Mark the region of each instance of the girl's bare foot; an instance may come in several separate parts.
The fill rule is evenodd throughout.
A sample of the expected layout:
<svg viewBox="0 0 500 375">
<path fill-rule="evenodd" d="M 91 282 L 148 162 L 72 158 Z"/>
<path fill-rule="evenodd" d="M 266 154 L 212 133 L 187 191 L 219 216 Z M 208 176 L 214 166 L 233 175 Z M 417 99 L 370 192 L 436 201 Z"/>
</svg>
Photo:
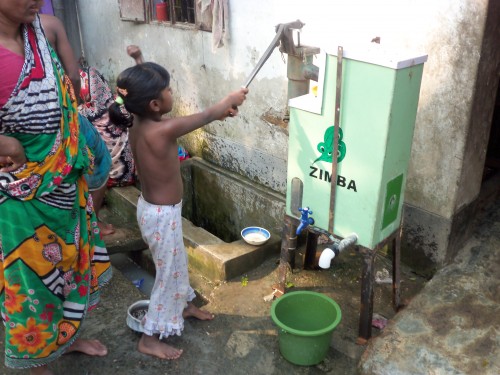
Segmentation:
<svg viewBox="0 0 500 375">
<path fill-rule="evenodd" d="M 104 223 L 100 221 L 97 222 L 101 235 L 104 236 L 109 235 L 115 233 L 115 230 L 113 225 L 109 223 Z"/>
<path fill-rule="evenodd" d="M 77 339 L 69 348 L 67 352 L 81 352 L 88 355 L 93 356 L 104 356 L 108 353 L 107 347 L 98 340 Z"/>
<path fill-rule="evenodd" d="M 37 367 L 30 369 L 30 375 L 54 375 L 54 373 L 46 366 L 39 366 L 41 367 Z"/>
<path fill-rule="evenodd" d="M 194 317 L 201 320 L 211 320 L 214 318 L 214 314 L 211 313 L 207 311 L 202 310 L 195 306 L 192 302 L 188 302 L 188 306 L 184 309 L 183 314 L 183 318 Z"/>
<path fill-rule="evenodd" d="M 159 340 L 158 335 L 151 336 L 143 334 L 138 344 L 138 351 L 145 354 L 157 357 L 161 359 L 173 360 L 179 358 L 184 350 L 175 348 Z"/>
</svg>

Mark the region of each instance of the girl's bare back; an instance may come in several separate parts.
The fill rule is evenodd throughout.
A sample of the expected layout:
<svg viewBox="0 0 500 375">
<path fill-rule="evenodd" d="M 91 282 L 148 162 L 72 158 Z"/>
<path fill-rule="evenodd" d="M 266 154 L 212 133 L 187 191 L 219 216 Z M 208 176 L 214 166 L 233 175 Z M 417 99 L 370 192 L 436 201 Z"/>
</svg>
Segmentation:
<svg viewBox="0 0 500 375">
<path fill-rule="evenodd" d="M 129 140 L 135 160 L 140 182 L 143 198 L 149 203 L 159 205 L 174 205 L 181 201 L 183 193 L 183 187 L 177 149 L 177 139 L 169 137 L 165 133 L 164 128 L 168 126 L 168 119 L 160 121 L 143 120 L 139 119 L 140 124 L 135 124 L 130 129 Z"/>
</svg>

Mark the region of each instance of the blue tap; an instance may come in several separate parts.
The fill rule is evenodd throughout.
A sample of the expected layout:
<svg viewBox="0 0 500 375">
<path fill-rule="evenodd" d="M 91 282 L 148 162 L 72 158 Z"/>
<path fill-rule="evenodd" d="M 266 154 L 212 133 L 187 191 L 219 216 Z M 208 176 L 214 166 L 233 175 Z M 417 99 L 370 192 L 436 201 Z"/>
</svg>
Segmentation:
<svg viewBox="0 0 500 375">
<path fill-rule="evenodd" d="M 310 213 L 312 216 L 313 212 L 308 208 L 310 207 L 303 207 L 305 208 L 301 208 L 297 209 L 301 212 L 301 216 L 300 223 L 296 231 L 296 235 L 298 235 L 309 225 L 313 225 L 315 220 L 311 217 L 309 217 Z"/>
</svg>

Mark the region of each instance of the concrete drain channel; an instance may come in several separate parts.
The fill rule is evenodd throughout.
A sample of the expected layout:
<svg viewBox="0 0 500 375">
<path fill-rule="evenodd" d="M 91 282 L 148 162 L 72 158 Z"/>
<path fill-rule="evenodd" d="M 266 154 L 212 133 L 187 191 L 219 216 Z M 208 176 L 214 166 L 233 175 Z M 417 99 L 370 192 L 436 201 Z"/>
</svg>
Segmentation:
<svg viewBox="0 0 500 375">
<path fill-rule="evenodd" d="M 131 259 L 125 254 L 121 253 L 114 254 L 110 255 L 111 262 L 113 266 L 117 269 L 140 290 L 144 294 L 149 297 L 151 293 L 152 288 L 154 284 L 154 276 L 149 273 L 138 265 Z"/>
</svg>

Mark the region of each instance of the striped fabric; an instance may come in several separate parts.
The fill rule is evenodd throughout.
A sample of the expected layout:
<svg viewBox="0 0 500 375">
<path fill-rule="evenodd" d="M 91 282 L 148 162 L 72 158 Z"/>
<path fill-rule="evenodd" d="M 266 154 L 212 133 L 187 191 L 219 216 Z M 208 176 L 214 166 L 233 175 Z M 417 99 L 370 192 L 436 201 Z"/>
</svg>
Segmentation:
<svg viewBox="0 0 500 375">
<path fill-rule="evenodd" d="M 33 24 L 24 26 L 25 60 L 18 82 L 8 100 L 0 110 L 0 134 L 17 138 L 23 146 L 28 162 L 13 173 L 0 173 L 0 308 L 5 327 L 5 365 L 12 368 L 26 368 L 48 364 L 63 354 L 79 335 L 81 324 L 87 313 L 99 300 L 99 287 L 110 280 L 111 269 L 106 249 L 100 235 L 87 185 L 83 176 L 91 167 L 92 158 L 84 139 L 80 134 L 76 101 L 70 81 L 65 75 L 60 62 L 46 40 L 37 17 Z"/>
</svg>

